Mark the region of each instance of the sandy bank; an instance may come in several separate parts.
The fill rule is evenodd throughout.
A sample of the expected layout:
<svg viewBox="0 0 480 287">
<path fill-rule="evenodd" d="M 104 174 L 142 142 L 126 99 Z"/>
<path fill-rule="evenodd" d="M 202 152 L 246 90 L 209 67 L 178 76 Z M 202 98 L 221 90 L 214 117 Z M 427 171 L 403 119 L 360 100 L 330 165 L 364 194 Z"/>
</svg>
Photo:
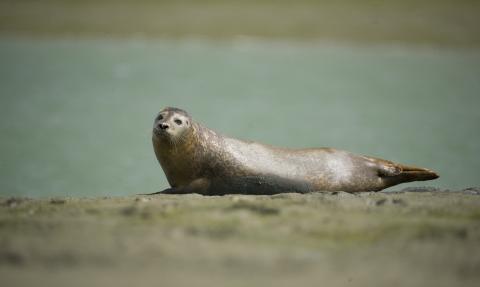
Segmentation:
<svg viewBox="0 0 480 287">
<path fill-rule="evenodd" d="M 119 197 L 73 198 L 60 197 L 39 199 L 0 198 L 0 274 L 3 286 L 108 286 L 185 286 L 189 284 L 199 286 L 318 286 L 319 281 L 324 286 L 345 286 L 353 283 L 357 286 L 476 286 L 480 277 L 480 204 L 479 188 L 461 192 L 442 192 L 434 191 L 391 193 L 362 193 L 355 195 L 344 193 L 283 194 L 271 196 L 230 195 L 221 197 L 205 197 L 198 195 L 166 195 Z"/>
</svg>

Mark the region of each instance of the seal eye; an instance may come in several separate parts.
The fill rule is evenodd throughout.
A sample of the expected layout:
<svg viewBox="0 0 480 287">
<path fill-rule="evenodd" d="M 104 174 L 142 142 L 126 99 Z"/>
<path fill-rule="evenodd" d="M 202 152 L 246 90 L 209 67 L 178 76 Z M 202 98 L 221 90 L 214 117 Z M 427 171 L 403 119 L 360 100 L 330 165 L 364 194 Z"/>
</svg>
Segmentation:
<svg viewBox="0 0 480 287">
<path fill-rule="evenodd" d="M 179 119 L 175 119 L 174 121 L 177 125 L 181 125 L 182 123 L 183 122 Z"/>
<path fill-rule="evenodd" d="M 165 117 L 161 114 L 157 116 L 157 120 L 161 120 Z"/>
</svg>

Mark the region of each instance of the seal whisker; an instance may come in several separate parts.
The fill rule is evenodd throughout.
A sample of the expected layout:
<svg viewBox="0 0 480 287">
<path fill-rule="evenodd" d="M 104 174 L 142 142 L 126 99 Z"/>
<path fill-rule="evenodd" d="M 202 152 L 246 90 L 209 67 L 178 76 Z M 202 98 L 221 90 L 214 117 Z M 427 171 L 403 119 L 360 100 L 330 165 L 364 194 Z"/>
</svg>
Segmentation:
<svg viewBox="0 0 480 287">
<path fill-rule="evenodd" d="M 180 134 L 177 136 L 177 137 L 179 141 L 184 141 L 182 142 L 187 143 L 188 142 L 185 136 Z"/>
<path fill-rule="evenodd" d="M 174 148 L 175 152 L 175 154 L 178 154 L 177 148 L 177 144 L 176 137 L 172 137 L 171 136 L 170 141 Z"/>
</svg>

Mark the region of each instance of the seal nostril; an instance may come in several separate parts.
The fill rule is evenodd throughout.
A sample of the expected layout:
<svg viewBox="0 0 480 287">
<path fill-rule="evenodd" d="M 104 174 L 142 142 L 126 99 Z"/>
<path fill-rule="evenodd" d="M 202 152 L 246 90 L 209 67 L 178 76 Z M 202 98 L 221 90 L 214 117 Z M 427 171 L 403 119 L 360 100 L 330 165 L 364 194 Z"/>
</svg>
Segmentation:
<svg viewBox="0 0 480 287">
<path fill-rule="evenodd" d="M 168 129 L 170 127 L 168 125 L 164 124 L 159 124 L 158 127 L 162 130 Z"/>
</svg>

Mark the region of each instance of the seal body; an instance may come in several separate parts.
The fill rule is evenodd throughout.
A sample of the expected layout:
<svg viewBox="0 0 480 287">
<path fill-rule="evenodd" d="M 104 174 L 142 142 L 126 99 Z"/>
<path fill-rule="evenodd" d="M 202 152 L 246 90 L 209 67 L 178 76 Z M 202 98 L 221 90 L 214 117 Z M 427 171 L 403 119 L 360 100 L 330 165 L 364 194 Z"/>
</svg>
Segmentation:
<svg viewBox="0 0 480 287">
<path fill-rule="evenodd" d="M 289 149 L 276 147 L 256 142 L 231 138 L 210 129 L 198 123 L 184 110 L 169 107 L 160 111 L 154 121 L 152 136 L 154 151 L 171 187 L 158 193 L 197 193 L 207 195 L 240 194 L 270 194 L 290 192 L 306 193 L 316 191 L 344 191 L 348 192 L 371 191 L 378 191 L 397 184 L 413 181 L 431 180 L 439 177 L 436 173 L 425 168 L 400 165 L 383 159 L 361 156 L 344 151 L 330 148 Z"/>
</svg>

